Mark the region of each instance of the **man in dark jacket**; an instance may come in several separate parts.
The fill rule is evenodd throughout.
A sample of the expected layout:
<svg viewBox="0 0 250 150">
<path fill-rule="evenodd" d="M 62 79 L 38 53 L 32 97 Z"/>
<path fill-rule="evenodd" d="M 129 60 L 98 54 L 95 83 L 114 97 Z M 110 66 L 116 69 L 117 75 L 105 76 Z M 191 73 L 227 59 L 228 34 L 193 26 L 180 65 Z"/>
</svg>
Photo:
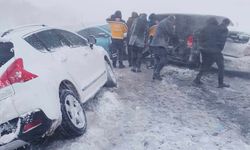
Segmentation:
<svg viewBox="0 0 250 150">
<path fill-rule="evenodd" d="M 196 77 L 197 78 L 193 81 L 197 84 L 202 84 L 201 80 L 200 82 L 202 76 L 215 62 L 218 67 L 218 87 L 221 88 L 225 87 L 229 87 L 229 85 L 225 84 L 223 80 L 224 78 L 224 60 L 222 52 L 223 49 L 226 41 L 226 39 L 228 32 L 227 28 L 228 24 L 226 25 L 225 26 L 223 22 L 219 27 L 217 20 L 215 18 L 211 18 L 207 21 L 207 25 L 202 29 L 200 33 L 199 40 L 201 48 L 202 62 L 200 70 Z"/>
<path fill-rule="evenodd" d="M 219 39 L 218 43 L 221 50 L 221 51 L 223 50 L 227 39 L 228 33 L 229 31 L 227 27 L 230 25 L 230 20 L 226 18 L 226 20 L 225 18 L 219 26 Z"/>
<path fill-rule="evenodd" d="M 175 16 L 170 16 L 160 21 L 160 22 L 157 27 L 155 36 L 154 36 L 152 41 L 150 45 L 153 49 L 153 51 L 155 59 L 155 64 L 153 76 L 153 80 L 162 80 L 160 73 L 164 66 L 167 60 L 167 52 L 169 44 L 170 38 L 171 40 L 174 36 L 175 32 Z"/>
<path fill-rule="evenodd" d="M 128 52 L 128 61 L 130 68 L 132 65 L 132 48 L 133 47 L 129 46 L 129 42 L 132 30 L 131 29 L 132 25 L 134 21 L 138 16 L 139 15 L 135 12 L 132 12 L 132 16 L 128 18 L 130 19 L 127 20 L 127 24 L 126 22 L 128 29 L 127 38 L 128 50 L 127 48 Z"/>
<path fill-rule="evenodd" d="M 135 20 L 132 25 L 131 30 L 131 36 L 129 42 L 129 46 L 133 47 L 132 48 L 132 67 L 131 71 L 136 72 L 141 72 L 141 65 L 142 53 L 145 46 L 147 34 L 147 15 L 145 14 L 139 14 L 141 15 L 137 18 Z"/>
</svg>

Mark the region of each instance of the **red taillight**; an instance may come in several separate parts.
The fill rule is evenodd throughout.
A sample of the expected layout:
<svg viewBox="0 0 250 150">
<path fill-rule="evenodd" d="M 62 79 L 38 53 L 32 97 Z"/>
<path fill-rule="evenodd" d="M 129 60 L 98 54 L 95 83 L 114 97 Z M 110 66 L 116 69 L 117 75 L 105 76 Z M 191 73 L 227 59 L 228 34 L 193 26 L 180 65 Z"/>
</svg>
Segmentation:
<svg viewBox="0 0 250 150">
<path fill-rule="evenodd" d="M 37 120 L 32 120 L 32 121 L 25 124 L 23 128 L 23 133 L 26 133 L 40 126 L 41 124 L 42 126 L 42 120 L 40 119 L 35 119 Z"/>
<path fill-rule="evenodd" d="M 29 72 L 25 70 L 24 71 L 23 60 L 22 58 L 19 58 L 15 60 L 6 70 L 0 77 L 0 88 L 2 88 L 11 85 L 15 83 L 19 83 L 28 81 L 34 78 L 38 77 L 38 76 Z"/>
<path fill-rule="evenodd" d="M 192 48 L 193 46 L 193 36 L 191 34 L 189 37 L 188 35 L 187 42 L 187 46 L 188 48 Z"/>
</svg>

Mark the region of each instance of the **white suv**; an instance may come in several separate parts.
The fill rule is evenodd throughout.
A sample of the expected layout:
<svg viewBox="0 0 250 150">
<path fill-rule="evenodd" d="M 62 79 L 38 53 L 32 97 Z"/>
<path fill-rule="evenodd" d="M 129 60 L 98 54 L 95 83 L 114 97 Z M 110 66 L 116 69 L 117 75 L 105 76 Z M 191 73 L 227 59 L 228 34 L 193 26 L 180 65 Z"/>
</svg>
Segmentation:
<svg viewBox="0 0 250 150">
<path fill-rule="evenodd" d="M 86 116 L 81 104 L 85 102 L 96 94 L 101 87 L 105 85 L 110 86 L 116 86 L 116 79 L 114 75 L 108 54 L 103 48 L 91 45 L 83 38 L 77 34 L 64 30 L 52 28 L 42 25 L 29 26 L 21 27 L 5 32 L 0 39 L 0 133 L 0 150 L 13 149 L 24 145 L 45 136 L 48 136 L 57 131 L 66 137 L 80 136 L 86 131 Z"/>
</svg>

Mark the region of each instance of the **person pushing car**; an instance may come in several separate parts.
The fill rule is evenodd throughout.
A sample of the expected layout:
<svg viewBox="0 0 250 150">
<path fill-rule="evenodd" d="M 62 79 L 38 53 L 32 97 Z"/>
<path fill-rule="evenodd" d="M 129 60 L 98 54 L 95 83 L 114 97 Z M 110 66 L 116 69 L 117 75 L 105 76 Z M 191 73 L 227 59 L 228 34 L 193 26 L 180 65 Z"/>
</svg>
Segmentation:
<svg viewBox="0 0 250 150">
<path fill-rule="evenodd" d="M 155 63 L 155 65 L 153 73 L 153 80 L 162 80 L 160 73 L 164 66 L 167 60 L 167 52 L 169 44 L 169 42 L 173 37 L 174 39 L 175 31 L 175 23 L 176 17 L 171 15 L 161 21 L 160 22 L 157 27 L 155 35 L 150 45 L 152 47 L 154 55 Z"/>
<path fill-rule="evenodd" d="M 223 20 L 221 25 L 218 25 L 218 21 L 214 18 L 213 17 L 209 19 L 208 18 L 207 24 L 201 31 L 199 37 L 199 42 L 202 58 L 202 62 L 199 73 L 197 75 L 194 81 L 195 84 L 202 84 L 201 79 L 202 76 L 215 62 L 218 67 L 218 88 L 229 87 L 231 87 L 230 86 L 224 83 L 224 58 L 222 52 L 223 49 L 227 38 L 228 32 L 227 26 L 231 23 L 229 19 L 225 19 Z"/>
</svg>

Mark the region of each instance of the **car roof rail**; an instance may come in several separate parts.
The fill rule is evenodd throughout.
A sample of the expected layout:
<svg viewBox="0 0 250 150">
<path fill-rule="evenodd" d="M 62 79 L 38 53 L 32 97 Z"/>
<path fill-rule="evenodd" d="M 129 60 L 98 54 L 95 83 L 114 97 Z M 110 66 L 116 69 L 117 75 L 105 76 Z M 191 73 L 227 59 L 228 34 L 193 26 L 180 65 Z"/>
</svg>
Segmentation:
<svg viewBox="0 0 250 150">
<path fill-rule="evenodd" d="M 33 24 L 29 25 L 19 26 L 12 29 L 10 29 L 4 32 L 2 32 L 4 33 L 0 36 L 3 37 L 12 32 L 16 30 L 25 28 L 30 27 L 37 27 L 35 26 L 40 27 L 38 26 L 42 27 L 46 27 L 48 25 L 40 24 Z"/>
</svg>

